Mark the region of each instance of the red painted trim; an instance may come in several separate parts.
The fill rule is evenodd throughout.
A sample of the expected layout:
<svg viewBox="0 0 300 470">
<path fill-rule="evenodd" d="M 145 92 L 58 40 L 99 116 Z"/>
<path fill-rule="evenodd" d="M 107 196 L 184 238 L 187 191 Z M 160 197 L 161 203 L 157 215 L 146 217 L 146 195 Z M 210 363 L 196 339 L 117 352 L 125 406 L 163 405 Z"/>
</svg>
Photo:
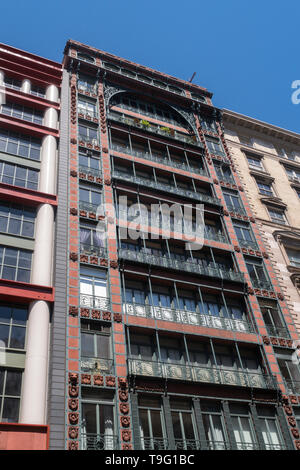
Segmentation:
<svg viewBox="0 0 300 470">
<path fill-rule="evenodd" d="M 4 128 L 10 129 L 42 138 L 43 136 L 51 135 L 57 138 L 59 137 L 59 131 L 55 129 L 50 128 L 26 121 L 17 118 L 4 115 L 0 115 L 0 125 L 4 125 Z"/>
<path fill-rule="evenodd" d="M 50 68 L 61 70 L 62 67 L 60 63 L 29 52 L 23 50 L 4 43 L 0 43 L 0 47 L 1 53 L 3 53 L 10 54 L 16 56 L 17 60 L 24 60 L 31 61 L 36 64 L 43 65 L 46 67 L 52 67 Z"/>
<path fill-rule="evenodd" d="M 21 201 L 28 205 L 35 206 L 41 204 L 50 204 L 56 207 L 58 203 L 57 201 L 57 197 L 58 196 L 44 193 L 30 189 L 15 186 L 4 183 L 0 183 L 0 199 L 8 200 Z"/>
<path fill-rule="evenodd" d="M 7 299 L 12 300 L 11 298 L 19 298 L 17 299 L 29 302 L 32 300 L 42 300 L 50 302 L 54 302 L 54 287 L 43 286 L 4 279 L 0 279 L 0 298 L 3 300 Z"/>
<path fill-rule="evenodd" d="M 22 432 L 23 429 L 25 433 L 26 432 L 34 432 L 34 433 L 38 432 L 41 434 L 46 434 L 46 446 L 45 450 L 49 450 L 50 434 L 50 426 L 48 425 L 27 424 L 23 423 L 12 423 L 0 422 L 0 433 L 3 432 Z"/>
<path fill-rule="evenodd" d="M 61 87 L 61 77 L 56 77 L 52 75 L 42 73 L 41 71 L 22 67 L 17 63 L 5 61 L 0 58 L 0 66 L 1 68 L 7 76 L 19 79 L 19 80 L 28 79 L 33 83 L 40 86 L 45 87 L 49 86 L 49 85 L 53 84 L 59 88 Z M 45 77 L 44 79 L 42 76 L 43 74 Z M 22 70 L 22 72 L 19 71 Z"/>
<path fill-rule="evenodd" d="M 58 110 L 60 109 L 60 105 L 58 103 L 47 100 L 45 98 L 37 97 L 34 95 L 29 94 L 18 90 L 14 90 L 8 87 L 5 87 L 5 92 L 6 98 L 13 98 L 13 102 L 17 103 L 22 104 L 36 108 L 36 109 L 45 110 L 50 107 L 54 108 Z M 10 100 L 5 100 L 8 101 Z"/>
</svg>

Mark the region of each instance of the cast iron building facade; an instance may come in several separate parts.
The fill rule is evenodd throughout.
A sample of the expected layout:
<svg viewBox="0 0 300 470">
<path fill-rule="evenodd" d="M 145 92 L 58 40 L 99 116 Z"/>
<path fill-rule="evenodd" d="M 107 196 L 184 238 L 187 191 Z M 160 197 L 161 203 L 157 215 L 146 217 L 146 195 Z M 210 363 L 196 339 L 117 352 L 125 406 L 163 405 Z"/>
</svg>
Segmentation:
<svg viewBox="0 0 300 470">
<path fill-rule="evenodd" d="M 271 298 L 281 313 L 288 335 L 281 348 L 292 350 L 297 333 L 224 139 L 221 112 L 212 105 L 210 92 L 202 88 L 70 40 L 65 47 L 64 69 L 69 73 L 68 244 L 68 266 L 65 423 L 65 447 L 71 449 L 288 449 L 297 446 L 298 429 L 272 346 L 265 340 L 266 328 L 258 297 Z M 204 204 L 204 247 L 198 251 L 187 251 L 171 220 L 171 238 L 165 236 L 162 217 L 150 218 L 150 205 L 157 204 L 162 210 L 174 203 L 181 208 L 188 203 L 193 209 L 192 224 L 195 220 L 196 204 Z M 139 214 L 140 231 L 152 235 L 134 240 L 123 236 L 124 227 L 129 226 Z M 239 236 L 240 224 L 251 230 L 256 244 L 245 253 Z M 101 230 L 109 235 L 107 240 L 102 237 Z M 127 202 L 120 201 L 120 196 L 127 196 Z M 116 218 L 109 208 L 115 206 Z"/>
<path fill-rule="evenodd" d="M 10 297 L 3 274 L 1 289 L 7 321 L 0 320 L 5 327 L 14 328 L 15 304 L 30 304 L 22 320 L 27 326 L 25 347 L 16 348 L 22 356 L 23 383 L 18 396 L 10 395 L 1 389 L 3 399 L 20 398 L 20 411 L 9 417 L 2 415 L 1 425 L 8 440 L 12 433 L 2 426 L 40 425 L 49 436 L 49 449 L 171 449 L 184 450 L 207 449 L 295 449 L 300 444 L 296 417 L 298 398 L 287 389 L 268 335 L 260 299 L 272 299 L 281 315 L 288 336 L 278 339 L 281 349 L 294 353 L 293 343 L 298 337 L 294 324 L 224 138 L 221 112 L 212 105 L 212 93 L 203 88 L 73 41 L 67 41 L 62 67 L 43 59 L 35 59 L 52 68 L 53 81 L 35 77 L 32 83 L 52 86 L 53 97 L 39 98 L 40 105 L 60 113 L 59 134 L 56 119 L 50 124 L 36 124 L 34 135 L 51 134 L 52 161 L 44 166 L 56 186 L 38 187 L 52 213 L 41 225 L 45 246 L 39 251 L 37 218 L 34 244 L 29 245 L 16 233 L 10 245 L 8 229 L 1 231 L 1 245 L 32 249 L 41 272 L 40 281 L 36 280 L 33 261 L 29 280 L 50 296 L 42 299 L 39 314 L 32 315 L 34 285 L 19 285 L 24 279 L 9 279 L 22 293 L 17 300 L 14 291 Z M 192 210 L 188 223 L 194 228 L 199 203 L 204 206 L 204 247 L 200 250 L 186 250 L 186 244 L 171 213 L 169 237 L 164 222 L 173 203 L 182 212 L 187 204 Z M 1 132 L 20 126 L 29 131 L 19 115 L 7 117 L 10 108 L 5 105 L 1 110 Z M 9 69 L 1 62 L 7 92 L 10 80 L 22 72 L 15 64 Z M 1 149 L 2 161 L 17 163 L 18 154 L 13 146 Z M 255 244 L 244 251 L 240 230 L 250 230 Z M 35 370 L 45 371 L 47 379 L 30 375 L 31 365 L 40 358 Z M 125 228 L 135 228 L 138 216 L 140 237 L 135 239 L 130 231 L 124 239 Z M 149 215 L 153 204 L 161 210 L 156 218 Z M 16 182 L 12 181 L 10 191 L 18 191 Z M 27 383 L 31 383 L 32 397 L 27 394 Z M 13 347 L 7 343 L 7 354 L 14 353 Z M 15 370 L 16 364 L 12 363 L 3 368 Z M 18 102 L 25 93 L 17 90 Z M 41 178 L 44 158 L 43 149 L 41 155 Z M 20 50 L 11 62 L 19 61 Z M 23 266 L 12 260 L 15 269 Z M 50 278 L 42 277 L 45 268 Z"/>
</svg>

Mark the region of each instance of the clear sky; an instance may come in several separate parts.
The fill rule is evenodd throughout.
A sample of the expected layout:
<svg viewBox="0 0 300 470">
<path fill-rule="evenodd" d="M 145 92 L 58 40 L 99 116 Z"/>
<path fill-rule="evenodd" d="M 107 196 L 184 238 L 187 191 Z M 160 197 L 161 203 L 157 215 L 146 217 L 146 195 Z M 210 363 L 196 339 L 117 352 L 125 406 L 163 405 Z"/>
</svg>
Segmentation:
<svg viewBox="0 0 300 470">
<path fill-rule="evenodd" d="M 296 132 L 300 132 L 300 105 L 292 104 L 291 97 L 293 91 L 291 85 L 294 80 L 300 80 L 299 36 L 300 0 L 186 0 L 182 1 L 176 0 L 59 0 L 13 0 L 0 3 L 0 41 L 60 62 L 66 40 L 71 38 L 180 78 L 188 80 L 196 72 L 193 82 L 205 87 L 214 93 L 214 104 L 222 108 L 227 108 Z"/>
</svg>

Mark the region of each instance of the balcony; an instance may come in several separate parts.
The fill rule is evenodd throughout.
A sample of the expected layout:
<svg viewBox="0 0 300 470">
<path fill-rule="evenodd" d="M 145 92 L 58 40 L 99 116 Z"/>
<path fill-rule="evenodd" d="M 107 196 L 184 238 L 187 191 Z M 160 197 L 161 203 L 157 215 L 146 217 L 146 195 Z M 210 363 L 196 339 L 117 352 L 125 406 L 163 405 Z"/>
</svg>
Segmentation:
<svg viewBox="0 0 300 470">
<path fill-rule="evenodd" d="M 144 450 L 192 450 L 253 450 L 286 450 L 286 445 L 281 443 L 260 445 L 255 442 L 244 443 L 242 442 L 237 442 L 233 445 L 227 441 L 224 440 L 220 441 L 214 441 L 210 440 L 202 441 L 195 439 L 175 439 L 175 446 L 170 446 L 168 440 L 163 438 L 157 438 L 143 437 L 141 440 L 141 449 Z"/>
<path fill-rule="evenodd" d="M 126 153 L 126 154 L 149 160 L 158 163 L 163 164 L 170 167 L 190 172 L 200 175 L 204 176 L 208 176 L 206 171 L 202 168 L 191 165 L 184 162 L 177 162 L 173 160 L 166 157 L 159 156 L 149 152 L 145 152 L 139 151 L 132 149 L 128 146 L 123 146 L 112 143 L 111 145 L 111 149 L 121 153 Z"/>
<path fill-rule="evenodd" d="M 107 433 L 105 434 L 99 434 L 81 433 L 81 450 L 105 450 L 103 451 L 112 450 L 118 450 L 120 446 L 119 445 L 119 441 L 118 436 Z"/>
<path fill-rule="evenodd" d="M 194 311 L 190 311 L 173 308 L 164 307 L 133 303 L 124 303 L 124 312 L 129 315 L 166 321 L 195 326 L 199 326 L 211 328 L 249 333 L 254 333 L 254 329 L 251 323 L 244 320 L 201 314 Z"/>
<path fill-rule="evenodd" d="M 113 177 L 128 182 L 143 186 L 160 191 L 167 192 L 175 195 L 176 196 L 182 197 L 199 201 L 199 202 L 221 206 L 221 202 L 218 198 L 214 197 L 208 195 L 185 189 L 176 187 L 168 184 L 159 182 L 154 180 L 150 178 L 145 178 L 121 171 L 115 169 L 113 172 Z"/>
<path fill-rule="evenodd" d="M 168 123 L 166 124 L 171 124 L 178 127 L 182 127 L 185 125 L 175 120 L 175 119 L 170 118 L 172 117 L 167 118 L 154 112 L 150 112 L 145 109 L 142 110 L 134 107 L 133 106 L 122 103 L 114 103 L 113 106 L 128 110 L 132 112 L 140 114 L 140 115 L 149 117 L 158 121 L 162 121 Z M 117 113 L 121 113 L 123 111 L 117 110 L 116 111 Z M 115 114 L 114 110 L 112 110 L 112 114 Z"/>
<path fill-rule="evenodd" d="M 148 218 L 145 214 L 138 216 L 137 223 L 149 227 L 153 227 L 174 232 L 174 224 L 172 220 L 170 220 L 170 224 L 165 224 L 160 220 L 155 217 L 151 219 L 151 214 L 148 214 Z M 203 235 L 205 239 L 217 241 L 221 243 L 228 244 L 227 237 L 220 231 L 214 231 L 205 227 Z M 120 208 L 117 212 L 120 220 L 131 222 L 137 218 L 137 216 L 133 216 L 128 213 L 128 210 L 124 210 Z M 196 224 L 193 223 L 191 229 L 195 234 L 197 229 Z M 179 232 L 176 227 L 176 232 L 184 234 L 183 229 Z M 191 231 L 187 232 L 190 236 Z"/>
<path fill-rule="evenodd" d="M 89 357 L 81 357 L 81 371 L 85 373 L 98 373 L 104 375 L 113 375 L 114 373 L 114 364 L 112 359 L 97 358 Z"/>
<path fill-rule="evenodd" d="M 163 362 L 129 358 L 128 365 L 129 375 L 188 381 L 189 382 L 216 384 L 234 386 L 263 389 L 277 389 L 277 383 L 274 377 L 270 375 L 256 372 L 241 371 L 230 369 L 224 369 L 220 367 L 208 367 L 196 366 L 187 364 Z"/>
<path fill-rule="evenodd" d="M 136 118 L 132 118 L 128 116 L 123 116 L 116 113 L 110 112 L 107 117 L 108 119 L 140 129 L 157 135 L 169 138 L 182 142 L 186 144 L 196 146 L 204 149 L 203 144 L 194 136 L 187 134 L 182 133 L 166 126 L 159 126 L 155 124 L 151 124 L 150 122 Z"/>
<path fill-rule="evenodd" d="M 232 175 L 224 174 L 217 173 L 218 178 L 220 182 L 228 183 L 233 185 L 236 184 L 234 179 Z"/>
<path fill-rule="evenodd" d="M 98 169 L 93 168 L 81 165 L 79 167 L 79 177 L 81 172 L 89 176 L 90 175 L 96 178 L 101 177 L 102 173 L 102 172 L 100 168 Z"/>
<path fill-rule="evenodd" d="M 111 309 L 111 304 L 110 299 L 106 297 L 102 297 L 94 295 L 82 293 L 80 293 L 80 306 L 83 307 L 97 309 L 108 311 Z"/>
<path fill-rule="evenodd" d="M 187 261 L 177 260 L 171 257 L 149 254 L 142 251 L 136 251 L 125 249 L 119 249 L 119 258 L 132 261 L 149 264 L 155 266 L 182 271 L 195 274 L 236 282 L 245 282 L 244 276 L 241 272 L 236 272 L 231 269 L 225 270 L 217 266 L 213 267 L 206 267 L 196 263 L 195 261 Z"/>
</svg>

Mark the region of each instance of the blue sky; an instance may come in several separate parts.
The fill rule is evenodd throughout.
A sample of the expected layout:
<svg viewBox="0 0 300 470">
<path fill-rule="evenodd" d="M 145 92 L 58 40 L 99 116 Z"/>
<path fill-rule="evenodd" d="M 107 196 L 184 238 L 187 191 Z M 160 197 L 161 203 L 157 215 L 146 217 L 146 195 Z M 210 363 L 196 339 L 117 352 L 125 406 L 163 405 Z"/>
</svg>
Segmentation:
<svg viewBox="0 0 300 470">
<path fill-rule="evenodd" d="M 214 104 L 222 108 L 227 108 L 299 133 L 300 104 L 292 104 L 291 98 L 292 90 L 291 85 L 294 80 L 300 80 L 299 35 L 300 1 L 296 0 L 279 1 L 275 0 L 216 0 L 212 1 L 194 0 L 150 0 L 84 0 L 55 0 L 44 2 L 33 0 L 16 0 L 3 3 L 0 7 L 0 41 L 54 60 L 61 61 L 63 49 L 67 39 L 71 38 L 139 63 L 187 80 L 196 72 L 193 82 L 207 88 L 214 93 Z"/>
</svg>

